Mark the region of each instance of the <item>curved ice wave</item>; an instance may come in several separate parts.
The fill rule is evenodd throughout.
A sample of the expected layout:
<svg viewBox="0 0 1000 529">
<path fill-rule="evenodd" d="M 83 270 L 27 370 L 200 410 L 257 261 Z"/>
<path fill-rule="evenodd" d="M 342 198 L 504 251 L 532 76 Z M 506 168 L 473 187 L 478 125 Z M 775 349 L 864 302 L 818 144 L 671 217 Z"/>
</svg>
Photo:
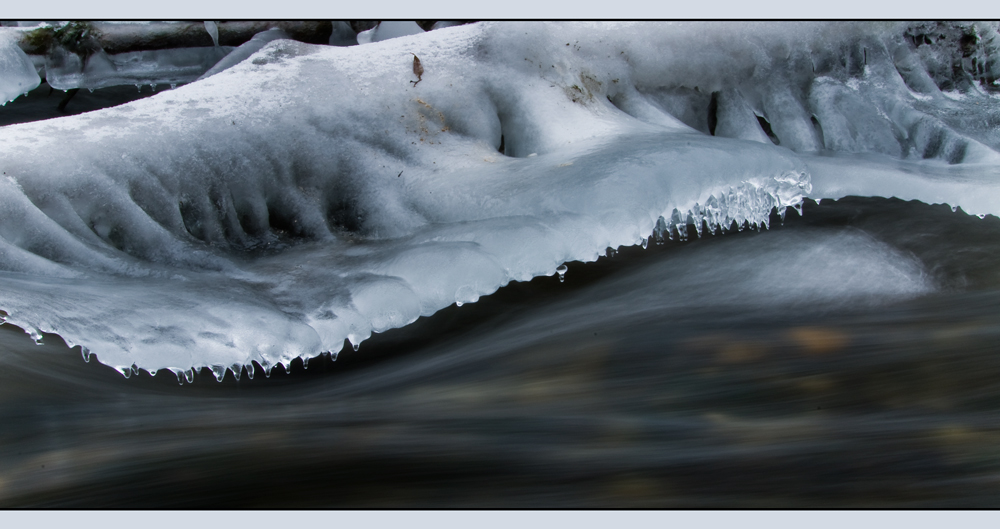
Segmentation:
<svg viewBox="0 0 1000 529">
<path fill-rule="evenodd" d="M 796 207 L 810 191 L 810 151 L 873 145 L 877 154 L 912 159 L 917 150 L 932 163 L 989 163 L 997 157 L 987 134 L 974 126 L 963 132 L 932 116 L 922 122 L 908 85 L 857 91 L 867 113 L 840 113 L 841 88 L 889 77 L 889 56 L 875 52 L 860 71 L 835 65 L 807 77 L 802 62 L 863 41 L 883 51 L 901 37 L 902 26 L 722 25 L 475 24 L 351 48 L 334 48 L 276 40 L 234 68 L 184 87 L 114 109 L 0 129 L 0 269 L 0 308 L 22 329 L 57 333 L 120 371 L 210 368 L 220 377 L 255 362 L 264 368 L 341 349 L 345 339 L 356 346 L 372 333 L 401 326 L 456 302 L 472 302 L 510 282 L 553 273 L 564 261 L 596 259 L 607 248 L 640 243 L 650 235 L 681 231 L 688 223 L 722 226 L 765 223 L 772 208 Z M 912 137 L 886 124 L 893 141 L 840 143 L 860 122 L 884 114 L 889 122 L 915 120 Z M 824 107 L 827 122 L 840 115 L 843 133 L 817 129 L 806 111 Z M 933 129 L 947 146 L 929 154 L 918 133 Z M 803 78 L 823 90 L 802 90 Z"/>
</svg>

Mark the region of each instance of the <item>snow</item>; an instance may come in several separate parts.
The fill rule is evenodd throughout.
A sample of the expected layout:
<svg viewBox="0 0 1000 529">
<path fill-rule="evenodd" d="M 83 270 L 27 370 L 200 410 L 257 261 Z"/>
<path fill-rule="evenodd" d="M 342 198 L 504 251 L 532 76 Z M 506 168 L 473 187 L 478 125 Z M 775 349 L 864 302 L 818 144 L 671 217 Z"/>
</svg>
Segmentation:
<svg viewBox="0 0 1000 529">
<path fill-rule="evenodd" d="M 0 307 L 21 327 L 57 333 L 119 369 L 236 368 L 254 362 L 266 367 L 364 342 L 372 333 L 399 327 L 454 303 L 470 303 L 512 282 L 555 273 L 567 260 L 595 261 L 607 249 L 681 232 L 690 220 L 723 226 L 766 223 L 772 208 L 797 207 L 803 196 L 834 198 L 848 194 L 898 196 L 955 205 L 974 213 L 1000 213 L 994 175 L 997 158 L 990 124 L 952 119 L 968 105 L 997 103 L 987 95 L 971 92 L 959 102 L 940 96 L 926 102 L 912 96 L 918 56 L 911 54 L 908 69 L 896 66 L 904 25 L 883 23 L 478 23 L 377 41 L 352 48 L 317 46 L 275 39 L 222 72 L 168 92 L 105 111 L 0 129 L 1 219 L 24 219 L 0 224 Z M 918 273 L 900 264 L 899 290 L 923 292 Z M 760 120 L 767 120 L 780 146 L 763 133 Z M 419 81 L 412 68 L 416 56 L 424 69 Z M 894 260 L 882 251 L 871 267 Z"/>
</svg>

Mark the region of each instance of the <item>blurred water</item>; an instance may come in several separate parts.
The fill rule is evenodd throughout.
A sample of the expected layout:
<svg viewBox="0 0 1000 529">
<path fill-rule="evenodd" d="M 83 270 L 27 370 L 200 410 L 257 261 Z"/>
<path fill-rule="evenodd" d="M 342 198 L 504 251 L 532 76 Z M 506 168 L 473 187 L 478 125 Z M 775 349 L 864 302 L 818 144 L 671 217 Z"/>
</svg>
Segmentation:
<svg viewBox="0 0 1000 529">
<path fill-rule="evenodd" d="M 593 264 L 571 263 L 563 284 L 554 276 L 513 284 L 473 304 L 449 308 L 409 326 L 376 336 L 334 362 L 324 356 L 284 373 L 216 382 L 208 370 L 181 387 L 170 372 L 124 378 L 47 334 L 39 347 L 17 327 L 0 326 L 0 506 L 125 507 L 923 507 L 993 507 L 1000 489 L 1000 317 L 1000 218 L 981 219 L 940 206 L 883 199 L 807 202 L 801 219 L 792 210 L 783 225 L 775 218 L 771 228 L 622 250 Z"/>
<path fill-rule="evenodd" d="M 4 105 L 0 118 L 0 126 L 55 118 L 69 115 L 73 115 L 118 105 L 150 96 L 169 88 L 163 84 L 155 92 L 151 86 L 144 86 L 139 90 L 134 85 L 109 87 L 93 91 L 86 90 L 66 91 L 54 89 L 43 80 L 40 86 L 29 92 L 27 96 L 22 96 Z"/>
</svg>

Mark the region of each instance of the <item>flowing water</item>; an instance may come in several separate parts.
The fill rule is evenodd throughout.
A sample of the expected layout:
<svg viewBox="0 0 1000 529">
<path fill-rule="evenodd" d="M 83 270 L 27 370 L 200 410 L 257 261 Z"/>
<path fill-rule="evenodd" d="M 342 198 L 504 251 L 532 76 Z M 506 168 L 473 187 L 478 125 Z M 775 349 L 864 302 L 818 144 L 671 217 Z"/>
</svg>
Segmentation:
<svg viewBox="0 0 1000 529">
<path fill-rule="evenodd" d="M 0 392 L 0 505 L 11 506 L 122 507 L 869 507 L 991 507 L 1000 489 L 998 450 L 1000 275 L 993 264 L 1000 255 L 1000 222 L 913 201 L 851 198 L 805 203 L 803 218 L 791 211 L 783 224 L 775 217 L 771 230 L 737 232 L 628 248 L 592 263 L 570 263 L 563 283 L 550 276 L 510 285 L 474 304 L 449 308 L 401 329 L 387 331 L 332 360 L 326 355 L 265 376 L 217 381 L 207 368 L 182 387 L 168 371 L 124 377 L 46 334 L 39 346 L 17 327 L 2 326 Z M 885 262 L 850 256 L 883 253 Z"/>
</svg>

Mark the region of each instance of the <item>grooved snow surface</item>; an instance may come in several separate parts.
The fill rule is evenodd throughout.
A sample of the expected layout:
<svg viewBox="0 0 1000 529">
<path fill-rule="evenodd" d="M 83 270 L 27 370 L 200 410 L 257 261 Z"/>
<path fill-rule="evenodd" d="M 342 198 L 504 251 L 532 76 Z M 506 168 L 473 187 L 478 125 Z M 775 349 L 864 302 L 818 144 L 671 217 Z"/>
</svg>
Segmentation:
<svg viewBox="0 0 1000 529">
<path fill-rule="evenodd" d="M 457 302 L 472 302 L 510 282 L 554 273 L 564 261 L 596 259 L 608 247 L 637 244 L 652 234 L 682 231 L 686 222 L 765 224 L 771 209 L 799 205 L 803 196 L 896 195 L 961 206 L 972 213 L 1000 213 L 996 182 L 996 100 L 975 86 L 959 101 L 940 93 L 896 24 L 605 24 L 479 23 L 346 48 L 273 41 L 237 66 L 189 85 L 113 109 L 0 129 L 0 308 L 25 329 L 57 333 L 121 371 L 212 367 L 218 376 L 254 362 L 266 367 L 339 349 Z M 425 69 L 419 84 L 412 70 L 415 54 Z M 760 128 L 766 120 L 778 145 Z"/>
</svg>

